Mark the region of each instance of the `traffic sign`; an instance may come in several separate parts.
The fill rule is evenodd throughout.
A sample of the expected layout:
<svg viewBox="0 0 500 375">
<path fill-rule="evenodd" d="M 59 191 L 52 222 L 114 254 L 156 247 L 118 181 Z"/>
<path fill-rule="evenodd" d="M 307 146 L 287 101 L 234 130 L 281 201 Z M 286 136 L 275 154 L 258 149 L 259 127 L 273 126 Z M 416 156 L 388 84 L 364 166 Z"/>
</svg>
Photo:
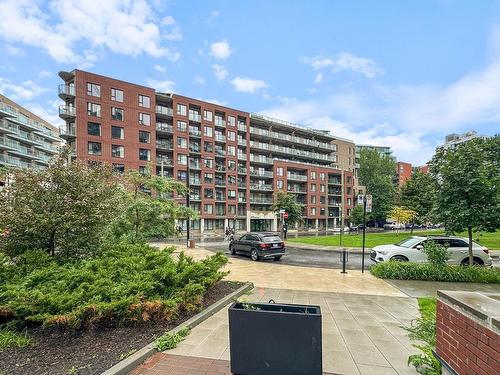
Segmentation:
<svg viewBox="0 0 500 375">
<path fill-rule="evenodd" d="M 363 203 L 364 195 L 360 194 L 359 193 L 357 200 L 357 204 L 359 205 L 363 205 Z"/>
<path fill-rule="evenodd" d="M 286 212 L 285 209 L 280 209 L 279 213 L 282 214 Z"/>
<path fill-rule="evenodd" d="M 287 212 L 284 212 L 283 215 L 283 219 L 288 219 L 288 215 L 289 216 Z"/>
<path fill-rule="evenodd" d="M 371 211 L 372 213 L 372 195 L 366 195 L 366 212 L 370 213 Z"/>
</svg>

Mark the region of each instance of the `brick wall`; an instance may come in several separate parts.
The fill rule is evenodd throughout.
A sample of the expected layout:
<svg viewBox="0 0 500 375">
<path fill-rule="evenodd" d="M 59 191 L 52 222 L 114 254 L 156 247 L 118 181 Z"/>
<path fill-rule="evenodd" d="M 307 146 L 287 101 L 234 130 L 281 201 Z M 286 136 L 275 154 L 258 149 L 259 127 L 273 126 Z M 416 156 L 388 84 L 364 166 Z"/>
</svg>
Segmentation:
<svg viewBox="0 0 500 375">
<path fill-rule="evenodd" d="M 437 340 L 436 345 L 436 352 L 441 359 L 453 369 L 457 373 L 461 375 L 471 375 L 475 374 L 482 375 L 496 375 L 500 374 L 500 335 L 491 328 L 484 325 L 476 320 L 469 317 L 467 313 L 454 306 L 443 301 L 439 300 L 437 306 L 436 336 Z"/>
</svg>

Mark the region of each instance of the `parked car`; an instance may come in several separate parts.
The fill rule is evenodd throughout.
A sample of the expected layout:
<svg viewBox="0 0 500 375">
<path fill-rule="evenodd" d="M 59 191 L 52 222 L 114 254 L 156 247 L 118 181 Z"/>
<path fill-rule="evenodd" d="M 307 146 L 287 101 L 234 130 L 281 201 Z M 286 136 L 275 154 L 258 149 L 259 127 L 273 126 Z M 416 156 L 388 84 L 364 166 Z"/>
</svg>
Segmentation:
<svg viewBox="0 0 500 375">
<path fill-rule="evenodd" d="M 231 242 L 229 248 L 231 254 L 243 253 L 250 256 L 252 260 L 257 261 L 261 259 L 268 259 L 272 258 L 275 260 L 279 260 L 285 253 L 285 245 L 282 239 L 277 235 L 273 233 L 258 233 L 250 232 Z"/>
<path fill-rule="evenodd" d="M 383 228 L 387 230 L 404 229 L 405 229 L 405 225 L 404 224 L 392 223 L 387 223 L 385 224 L 384 224 Z"/>
<path fill-rule="evenodd" d="M 447 264 L 456 265 L 467 265 L 469 261 L 468 254 L 468 238 L 452 236 L 430 236 L 426 237 L 418 236 L 412 236 L 395 244 L 375 246 L 370 253 L 371 260 L 375 262 L 381 262 L 390 260 L 415 262 L 420 263 L 427 263 L 427 255 L 422 251 L 427 241 L 433 241 L 448 248 L 450 256 Z M 488 249 L 473 241 L 472 247 L 474 264 L 482 266 L 492 266 L 492 259 L 489 255 Z"/>
</svg>

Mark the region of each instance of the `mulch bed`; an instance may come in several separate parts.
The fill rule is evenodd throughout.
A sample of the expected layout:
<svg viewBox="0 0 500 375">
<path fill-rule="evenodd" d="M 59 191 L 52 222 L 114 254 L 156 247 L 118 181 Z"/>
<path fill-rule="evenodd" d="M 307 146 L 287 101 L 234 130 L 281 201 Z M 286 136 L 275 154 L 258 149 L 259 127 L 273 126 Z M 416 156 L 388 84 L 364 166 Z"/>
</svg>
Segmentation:
<svg viewBox="0 0 500 375">
<path fill-rule="evenodd" d="M 23 348 L 10 348 L 0 352 L 0 375 L 29 374 L 48 374 L 52 375 L 61 374 L 67 375 L 72 374 L 84 375 L 101 373 L 129 355 L 153 341 L 159 336 L 197 314 L 191 313 L 169 322 L 159 321 L 115 327 L 99 328 L 81 331 L 71 331 L 55 329 L 33 328 L 28 331 L 28 336 L 35 341 L 35 345 Z M 243 283 L 220 281 L 206 292 L 203 302 L 203 308 L 207 307 L 240 287 Z"/>
</svg>

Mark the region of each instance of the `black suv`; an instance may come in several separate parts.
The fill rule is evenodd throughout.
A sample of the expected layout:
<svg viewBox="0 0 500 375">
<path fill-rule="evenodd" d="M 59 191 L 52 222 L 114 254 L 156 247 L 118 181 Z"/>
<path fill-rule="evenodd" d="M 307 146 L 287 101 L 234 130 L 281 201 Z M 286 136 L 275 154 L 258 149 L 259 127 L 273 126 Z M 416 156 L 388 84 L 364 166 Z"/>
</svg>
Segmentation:
<svg viewBox="0 0 500 375">
<path fill-rule="evenodd" d="M 229 248 L 230 252 L 234 255 L 238 252 L 249 254 L 252 260 L 257 261 L 262 258 L 266 259 L 271 258 L 278 261 L 285 253 L 285 244 L 279 236 L 273 233 L 255 233 L 251 232 L 244 235 L 230 243 Z"/>
</svg>

